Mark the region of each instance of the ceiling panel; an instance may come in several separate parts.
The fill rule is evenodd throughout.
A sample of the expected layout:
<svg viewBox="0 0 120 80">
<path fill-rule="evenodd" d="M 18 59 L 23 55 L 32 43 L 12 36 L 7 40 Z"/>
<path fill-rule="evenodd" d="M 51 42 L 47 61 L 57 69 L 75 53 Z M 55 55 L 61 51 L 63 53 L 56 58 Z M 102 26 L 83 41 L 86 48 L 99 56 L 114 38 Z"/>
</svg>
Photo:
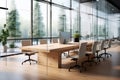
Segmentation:
<svg viewBox="0 0 120 80">
<path fill-rule="evenodd" d="M 112 4 L 120 10 L 120 0 L 106 0 Z M 81 3 L 88 2 L 95 1 L 97 0 L 80 0 Z"/>
<path fill-rule="evenodd" d="M 106 0 L 108 1 L 115 6 L 120 10 L 120 0 Z"/>
</svg>

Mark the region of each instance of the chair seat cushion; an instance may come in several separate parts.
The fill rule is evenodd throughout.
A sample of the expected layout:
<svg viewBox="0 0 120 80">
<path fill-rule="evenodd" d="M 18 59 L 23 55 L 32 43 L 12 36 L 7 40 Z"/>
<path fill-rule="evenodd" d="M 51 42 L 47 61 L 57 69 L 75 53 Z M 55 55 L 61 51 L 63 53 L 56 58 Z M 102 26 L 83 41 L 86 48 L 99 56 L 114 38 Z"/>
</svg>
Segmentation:
<svg viewBox="0 0 120 80">
<path fill-rule="evenodd" d="M 77 58 L 73 58 L 70 60 L 76 61 L 79 59 Z"/>
<path fill-rule="evenodd" d="M 71 58 L 79 58 L 79 56 L 77 55 L 73 55 L 75 56 L 71 56 Z"/>
<path fill-rule="evenodd" d="M 97 54 L 100 50 L 96 50 Z"/>
<path fill-rule="evenodd" d="M 70 57 L 73 59 L 70 59 L 74 61 L 78 60 L 79 56 L 77 55 Z"/>
<path fill-rule="evenodd" d="M 109 48 L 107 47 L 105 47 L 104 50 Z"/>
<path fill-rule="evenodd" d="M 29 52 L 24 52 L 26 56 L 27 55 L 33 55 L 37 53 L 38 52 L 33 52 L 35 51 L 31 52 L 33 51 Z"/>
<path fill-rule="evenodd" d="M 85 56 L 89 56 L 93 54 L 92 52 L 86 52 Z"/>
</svg>

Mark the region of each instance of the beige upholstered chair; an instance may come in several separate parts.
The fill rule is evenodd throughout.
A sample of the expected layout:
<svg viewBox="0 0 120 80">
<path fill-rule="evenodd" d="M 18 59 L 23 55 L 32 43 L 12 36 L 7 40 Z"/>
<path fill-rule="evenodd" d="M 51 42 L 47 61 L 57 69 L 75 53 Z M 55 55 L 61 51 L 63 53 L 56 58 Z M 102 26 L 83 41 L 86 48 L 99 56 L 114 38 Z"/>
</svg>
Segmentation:
<svg viewBox="0 0 120 80">
<path fill-rule="evenodd" d="M 87 43 L 85 42 L 83 43 L 81 43 L 79 48 L 78 55 L 74 56 L 73 56 L 71 60 L 76 62 L 76 64 L 74 66 L 70 66 L 69 69 L 70 72 L 70 68 L 71 69 L 76 67 L 80 69 L 80 73 L 81 71 L 80 67 L 81 68 L 87 69 L 84 67 L 79 65 L 77 62 L 81 59 L 80 58 L 84 57 L 85 55 Z"/>
<path fill-rule="evenodd" d="M 97 49 L 97 43 L 99 43 L 95 41 L 95 43 L 94 41 L 91 49 L 91 51 L 85 53 L 85 55 L 86 55 L 88 59 L 86 61 L 82 62 L 82 65 L 86 63 L 92 63 L 90 62 L 95 63 L 96 63 L 93 59 L 89 59 L 91 58 L 89 57 L 93 55 L 94 57 Z"/>
<path fill-rule="evenodd" d="M 28 55 L 28 59 L 22 62 L 22 64 L 28 61 L 30 62 L 30 66 L 31 65 L 31 61 L 33 61 L 37 63 L 37 61 L 30 58 L 32 54 L 33 55 L 37 52 L 35 51 L 22 51 L 27 57 Z M 22 40 L 22 46 L 30 46 L 31 44 L 31 40 Z"/>
<path fill-rule="evenodd" d="M 105 42 L 104 41 L 104 46 L 103 47 L 104 53 L 100 54 L 101 57 L 103 55 L 108 58 L 110 56 L 111 58 L 112 55 L 111 54 L 106 52 L 107 49 L 111 47 L 111 45 L 112 39 L 109 39 L 107 44 L 105 46 Z"/>
<path fill-rule="evenodd" d="M 53 43 L 58 43 L 58 39 L 56 38 L 51 40 L 53 40 Z"/>
<path fill-rule="evenodd" d="M 47 39 L 40 39 L 40 44 L 47 44 Z"/>
<path fill-rule="evenodd" d="M 104 50 L 104 46 L 105 40 L 101 40 L 103 41 L 101 43 L 97 45 L 96 56 L 93 57 L 93 59 L 98 59 L 96 60 L 100 62 L 100 59 L 103 59 L 104 61 L 104 56 L 103 58 L 100 54 L 99 56 L 99 52 L 103 51 Z"/>
<path fill-rule="evenodd" d="M 22 40 L 22 46 L 28 46 L 32 45 L 31 42 L 31 40 Z"/>
</svg>

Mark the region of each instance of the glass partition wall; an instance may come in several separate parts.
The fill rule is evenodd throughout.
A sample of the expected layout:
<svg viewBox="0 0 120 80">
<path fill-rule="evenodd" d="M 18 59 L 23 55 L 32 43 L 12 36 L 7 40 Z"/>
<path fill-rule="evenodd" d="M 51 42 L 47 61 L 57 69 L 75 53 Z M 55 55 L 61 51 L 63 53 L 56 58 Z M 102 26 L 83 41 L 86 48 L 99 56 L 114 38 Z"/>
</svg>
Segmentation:
<svg viewBox="0 0 120 80">
<path fill-rule="evenodd" d="M 21 1 L 15 0 L 7 0 L 6 4 L 4 0 L 0 2 L 2 5 L 0 7 L 7 8 L 9 9 L 7 11 L 2 9 L 0 9 L 1 14 L 2 12 L 1 18 L 0 18 L 2 22 L 1 22 L 0 26 L 1 25 L 0 29 L 2 29 L 3 24 L 2 23 L 6 23 L 10 30 L 10 33 L 9 40 L 17 40 L 19 43 L 19 40 L 24 39 L 31 39 L 33 40 L 33 44 L 39 44 L 39 39 L 48 39 L 51 41 L 52 38 L 58 38 L 59 36 L 59 32 L 62 31 L 66 31 L 71 33 L 71 38 L 75 32 L 78 31 L 81 35 L 81 39 L 88 39 L 97 40 L 110 38 L 119 36 L 118 32 L 119 24 L 119 10 L 107 1 L 105 0 L 92 0 L 88 1 L 72 0 L 27 0 L 19 0 Z M 113 25 L 116 27 L 114 28 L 115 32 L 111 31 L 113 27 L 111 26 Z M 2 16 L 3 15 L 7 16 L 6 17 Z M 4 6 L 3 4 L 4 2 Z M 27 6 L 26 4 L 27 2 Z M 102 7 L 101 5 L 102 3 Z"/>
<path fill-rule="evenodd" d="M 64 31 L 69 32 L 71 33 L 71 39 L 76 31 L 80 33 L 81 37 L 80 39 L 85 40 L 98 40 L 107 39 L 120 36 L 120 21 L 119 19 L 120 15 L 119 13 L 120 11 L 106 0 L 59 0 L 1 0 L 0 3 L 0 14 L 1 12 L 0 19 L 0 32 L 2 29 L 4 24 L 7 24 L 7 26 L 10 32 L 10 36 L 9 36 L 7 45 L 9 48 L 9 44 L 12 42 L 14 42 L 16 47 L 21 47 L 21 40 L 32 40 L 32 44 L 34 45 L 38 45 L 41 44 L 39 40 L 46 39 L 48 44 L 47 43 L 46 49 L 50 50 L 49 49 L 49 45 L 52 41 L 52 39 L 57 38 L 58 40 L 60 31 Z M 2 48 L 2 43 L 1 46 Z"/>
<path fill-rule="evenodd" d="M 119 10 L 108 2 L 107 1 L 107 0 L 92 0 L 88 2 L 87 1 L 85 2 L 81 2 L 80 6 L 81 22 L 81 31 L 82 39 L 89 39 L 98 40 L 110 38 L 116 37 L 120 36 L 118 35 L 119 21 Z M 114 24 L 114 30 L 113 28 L 112 24 L 113 26 Z M 114 21 L 113 19 L 114 16 Z M 114 32 L 115 31 L 117 32 Z"/>
</svg>

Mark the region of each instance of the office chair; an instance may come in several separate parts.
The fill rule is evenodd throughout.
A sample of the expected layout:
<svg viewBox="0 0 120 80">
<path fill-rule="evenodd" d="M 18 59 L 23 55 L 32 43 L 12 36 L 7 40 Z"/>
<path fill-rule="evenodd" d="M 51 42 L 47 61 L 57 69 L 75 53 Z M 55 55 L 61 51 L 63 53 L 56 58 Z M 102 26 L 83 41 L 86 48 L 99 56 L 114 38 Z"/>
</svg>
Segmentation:
<svg viewBox="0 0 120 80">
<path fill-rule="evenodd" d="M 31 65 L 31 61 L 33 61 L 37 63 L 37 61 L 33 59 L 30 58 L 30 57 L 38 52 L 35 51 L 22 51 L 27 57 L 28 55 L 28 59 L 22 62 L 22 66 L 23 64 L 24 63 L 28 61 L 30 62 L 30 66 Z M 31 40 L 22 40 L 22 46 L 30 46 L 31 44 Z"/>
<path fill-rule="evenodd" d="M 78 64 L 78 60 L 79 61 L 81 57 L 85 56 L 86 49 L 87 43 L 85 42 L 86 43 L 81 43 L 79 47 L 78 55 L 74 56 L 72 56 L 74 57 L 70 60 L 75 61 L 76 64 L 74 66 L 70 66 L 68 70 L 70 71 L 70 69 L 75 68 L 79 68 L 81 73 L 81 68 L 84 68 L 85 70 L 87 69 L 83 66 Z"/>
<path fill-rule="evenodd" d="M 107 59 L 110 55 L 111 58 L 112 55 L 111 54 L 106 52 L 107 49 L 111 47 L 111 45 L 112 39 L 109 39 L 107 45 L 104 45 L 104 49 L 103 47 L 104 53 L 100 54 L 100 56 L 104 55 L 106 59 L 107 56 Z M 105 44 L 105 43 L 104 42 L 104 44 Z"/>
<path fill-rule="evenodd" d="M 40 39 L 40 44 L 47 44 L 47 39 Z"/>
<path fill-rule="evenodd" d="M 83 61 L 82 64 L 83 65 L 86 63 L 98 63 L 94 61 L 95 60 L 91 58 L 91 59 L 89 58 L 93 55 L 94 57 L 96 52 L 97 47 L 97 43 L 99 42 L 94 41 L 96 42 L 93 42 L 92 46 L 91 51 L 85 53 L 85 56 L 87 56 L 87 60 Z"/>
<path fill-rule="evenodd" d="M 104 50 L 104 46 L 105 40 L 101 40 L 103 41 L 101 43 L 97 45 L 96 56 L 93 57 L 93 59 L 98 59 L 96 60 L 100 62 L 100 59 L 103 59 L 104 61 L 104 57 L 100 56 L 99 53 L 100 51 Z"/>
<path fill-rule="evenodd" d="M 58 39 L 56 38 L 57 39 L 52 39 L 53 44 L 54 43 L 58 43 Z"/>
</svg>

